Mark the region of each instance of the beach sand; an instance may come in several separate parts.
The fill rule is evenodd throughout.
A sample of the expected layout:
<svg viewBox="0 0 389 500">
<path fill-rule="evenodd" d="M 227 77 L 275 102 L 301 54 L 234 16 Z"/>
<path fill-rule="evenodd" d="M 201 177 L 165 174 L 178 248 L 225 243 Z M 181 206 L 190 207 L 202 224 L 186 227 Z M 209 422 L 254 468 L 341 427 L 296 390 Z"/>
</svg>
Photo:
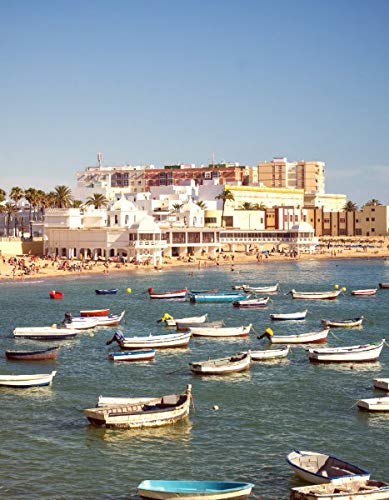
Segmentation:
<svg viewBox="0 0 389 500">
<path fill-rule="evenodd" d="M 243 252 L 223 252 L 217 259 L 206 256 L 199 258 L 167 258 L 159 269 L 151 265 L 111 262 L 107 263 L 98 260 L 85 261 L 57 259 L 53 260 L 45 259 L 35 256 L 13 256 L 5 255 L 0 258 L 0 280 L 18 280 L 41 279 L 47 278 L 94 274 L 109 275 L 116 272 L 160 272 L 166 269 L 178 268 L 184 266 L 194 269 L 202 269 L 215 266 L 229 266 L 230 270 L 235 270 L 234 266 L 241 264 L 250 264 L 265 265 L 269 262 L 280 261 L 357 258 L 367 259 L 374 258 L 389 259 L 389 250 L 386 246 L 376 247 L 352 248 L 337 246 L 329 246 L 325 245 L 320 252 L 312 253 L 302 253 L 296 257 L 292 257 L 278 253 L 260 254 L 247 254 Z"/>
</svg>

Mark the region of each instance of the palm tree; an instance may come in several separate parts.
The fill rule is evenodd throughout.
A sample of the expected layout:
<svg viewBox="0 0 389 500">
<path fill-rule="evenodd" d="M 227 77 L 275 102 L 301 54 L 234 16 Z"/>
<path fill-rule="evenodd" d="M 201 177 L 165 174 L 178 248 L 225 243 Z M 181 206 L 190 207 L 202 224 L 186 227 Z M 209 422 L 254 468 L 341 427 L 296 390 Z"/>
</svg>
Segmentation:
<svg viewBox="0 0 389 500">
<path fill-rule="evenodd" d="M 16 205 L 18 205 L 18 203 L 24 196 L 24 190 L 21 188 L 17 186 L 14 187 L 13 186 L 10 192 L 9 197 L 15 204 Z"/>
<path fill-rule="evenodd" d="M 262 202 L 259 204 L 257 203 L 253 204 L 253 208 L 251 209 L 256 210 L 264 210 L 266 209 L 266 205 Z"/>
<path fill-rule="evenodd" d="M 4 201 L 5 201 L 6 195 L 6 191 L 5 191 L 2 189 L 0 189 L 0 203 Z"/>
<path fill-rule="evenodd" d="M 4 206 L 4 212 L 6 215 L 6 220 L 7 236 L 9 236 L 10 230 L 10 223 L 12 219 L 12 217 L 18 210 L 15 204 L 13 203 L 7 202 Z"/>
<path fill-rule="evenodd" d="M 83 202 L 80 200 L 73 200 L 72 204 L 72 208 L 81 208 L 83 206 Z"/>
<path fill-rule="evenodd" d="M 175 214 L 179 213 L 180 209 L 183 207 L 183 203 L 175 203 L 172 205 L 172 209 L 169 211 L 172 213 L 177 213 Z"/>
<path fill-rule="evenodd" d="M 72 200 L 71 189 L 64 185 L 56 185 L 54 193 L 55 193 L 56 201 L 55 206 L 56 204 L 56 208 L 69 208 L 71 204 Z"/>
<path fill-rule="evenodd" d="M 205 202 L 201 200 L 197 200 L 199 201 L 196 201 L 196 205 L 200 207 L 202 210 L 206 210 L 207 208 L 207 206 Z"/>
<path fill-rule="evenodd" d="M 29 213 L 30 233 L 30 238 L 32 238 L 32 212 L 34 207 L 35 209 L 35 205 L 37 198 L 37 190 L 31 187 L 24 191 L 24 197 L 29 204 Z"/>
<path fill-rule="evenodd" d="M 255 209 L 255 207 L 252 203 L 248 202 L 244 202 L 241 206 L 240 208 L 244 210 L 251 210 Z"/>
<path fill-rule="evenodd" d="M 233 194 L 231 190 L 227 189 L 224 189 L 220 194 L 215 197 L 216 200 L 222 200 L 223 203 L 222 208 L 222 225 L 223 227 L 224 219 L 224 213 L 225 205 L 227 201 L 234 201 L 235 199 Z"/>
<path fill-rule="evenodd" d="M 383 204 L 377 199 L 372 198 L 363 205 L 364 207 L 367 206 L 378 206 Z"/>
<path fill-rule="evenodd" d="M 85 205 L 89 206 L 93 205 L 96 209 L 102 208 L 107 206 L 109 203 L 105 196 L 103 194 L 95 193 L 94 192 L 93 196 L 88 197 L 86 201 Z M 74 203 L 73 201 L 73 205 L 74 207 Z"/>
<path fill-rule="evenodd" d="M 354 212 L 358 210 L 358 205 L 350 200 L 348 201 L 347 201 L 343 208 L 343 211 L 350 212 Z"/>
</svg>

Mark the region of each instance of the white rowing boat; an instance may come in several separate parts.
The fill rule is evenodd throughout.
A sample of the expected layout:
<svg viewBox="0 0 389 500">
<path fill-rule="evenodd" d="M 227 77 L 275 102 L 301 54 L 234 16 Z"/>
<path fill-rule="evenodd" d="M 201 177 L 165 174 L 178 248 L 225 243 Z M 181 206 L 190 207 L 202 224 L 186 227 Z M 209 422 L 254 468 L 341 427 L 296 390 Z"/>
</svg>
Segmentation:
<svg viewBox="0 0 389 500">
<path fill-rule="evenodd" d="M 61 340 L 73 337 L 81 332 L 77 329 L 65 328 L 57 328 L 55 325 L 50 327 L 32 327 L 14 328 L 13 333 L 14 337 L 19 338 L 28 338 L 38 340 Z"/>
<path fill-rule="evenodd" d="M 367 480 L 371 477 L 369 472 L 348 462 L 331 455 L 308 451 L 294 450 L 287 455 L 286 460 L 289 465 L 297 476 L 309 483 L 317 484 L 330 483 L 339 485 L 354 480 Z"/>
<path fill-rule="evenodd" d="M 175 318 L 165 320 L 166 325 L 169 326 L 177 326 L 180 324 L 200 324 L 205 323 L 208 317 L 208 314 L 203 314 L 205 315 L 182 318 L 173 319 Z"/>
<path fill-rule="evenodd" d="M 243 300 L 235 301 L 232 303 L 233 307 L 240 308 L 253 309 L 266 307 L 270 298 L 268 297 L 263 297 L 261 298 L 256 298 Z"/>
<path fill-rule="evenodd" d="M 146 350 L 125 351 L 121 352 L 113 352 L 109 353 L 108 358 L 113 361 L 118 362 L 138 362 L 153 361 L 155 357 L 155 349 L 148 349 Z"/>
<path fill-rule="evenodd" d="M 273 344 L 300 344 L 321 343 L 326 341 L 328 335 L 329 329 L 325 329 L 320 331 L 301 334 L 281 335 L 274 335 L 270 337 L 270 342 Z"/>
<path fill-rule="evenodd" d="M 351 319 L 343 320 L 328 320 L 324 319 L 320 321 L 325 327 L 332 328 L 334 327 L 339 328 L 353 328 L 362 326 L 363 321 L 364 317 L 360 316 L 361 317 Z"/>
<path fill-rule="evenodd" d="M 291 347 L 287 346 L 282 348 L 277 349 L 255 350 L 250 350 L 251 359 L 254 361 L 265 361 L 277 359 L 286 358 L 290 352 L 290 348 Z"/>
<path fill-rule="evenodd" d="M 293 289 L 289 292 L 291 294 L 293 299 L 316 300 L 332 300 L 336 299 L 343 290 L 342 289 L 338 290 L 329 291 L 321 292 L 299 292 Z"/>
<path fill-rule="evenodd" d="M 279 287 L 279 283 L 274 284 L 276 285 L 264 286 L 258 286 L 242 285 L 242 289 L 246 292 L 248 292 L 258 294 L 262 294 L 275 293 L 278 291 Z"/>
<path fill-rule="evenodd" d="M 193 336 L 214 337 L 231 337 L 248 336 L 253 324 L 250 324 L 246 326 L 232 327 L 222 327 L 218 328 L 213 327 L 209 328 L 205 327 L 192 327 L 188 330 Z"/>
<path fill-rule="evenodd" d="M 356 403 L 359 409 L 368 411 L 373 412 L 389 412 L 389 397 L 381 397 L 379 398 L 371 398 L 358 400 Z"/>
<path fill-rule="evenodd" d="M 352 362 L 372 362 L 377 360 L 382 350 L 385 340 L 384 338 L 381 342 L 374 344 L 370 344 L 333 348 L 328 348 L 308 349 L 308 356 L 310 361 L 316 363 L 329 363 Z"/>
<path fill-rule="evenodd" d="M 251 357 L 249 352 L 245 352 L 243 353 L 239 353 L 233 356 L 199 362 L 194 362 L 190 363 L 191 370 L 194 374 L 203 375 L 221 375 L 239 372 L 250 369 Z"/>
<path fill-rule="evenodd" d="M 303 311 L 291 313 L 282 313 L 270 314 L 270 318 L 273 320 L 278 321 L 290 321 L 305 320 L 308 310 Z"/>
<path fill-rule="evenodd" d="M 291 489 L 290 500 L 387 500 L 389 497 L 389 483 L 380 481 L 370 480 L 353 480 L 345 484 L 341 485 L 331 484 L 312 485 L 301 487 L 296 487 Z"/>
<path fill-rule="evenodd" d="M 373 288 L 375 289 L 360 289 L 351 291 L 351 294 L 355 296 L 369 296 L 376 295 L 377 291 L 377 288 Z"/>
<path fill-rule="evenodd" d="M 376 378 L 378 379 L 374 379 L 373 382 L 374 388 L 380 389 L 385 391 L 389 392 L 389 378 Z"/>
<path fill-rule="evenodd" d="M 19 388 L 25 388 L 51 385 L 53 379 L 56 374 L 56 371 L 52 371 L 51 373 L 47 374 L 21 375 L 0 375 L 0 386 L 14 387 Z"/>
<path fill-rule="evenodd" d="M 187 347 L 191 336 L 191 332 L 186 332 L 184 333 L 178 333 L 161 335 L 157 335 L 127 337 L 120 341 L 119 344 L 121 348 L 129 350 L 133 349 L 156 348 L 180 348 Z"/>
</svg>

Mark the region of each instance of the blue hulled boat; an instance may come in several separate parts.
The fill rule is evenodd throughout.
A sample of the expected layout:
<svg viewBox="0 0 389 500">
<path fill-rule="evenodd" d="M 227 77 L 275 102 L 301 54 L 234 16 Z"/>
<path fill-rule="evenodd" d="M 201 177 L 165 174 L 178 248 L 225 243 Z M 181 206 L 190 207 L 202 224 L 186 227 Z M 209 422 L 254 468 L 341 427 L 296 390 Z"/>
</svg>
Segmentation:
<svg viewBox="0 0 389 500">
<path fill-rule="evenodd" d="M 208 293 L 202 293 L 190 294 L 189 297 L 191 302 L 232 302 L 242 300 L 247 297 L 245 291 L 237 291 L 235 292 L 230 292 Z"/>
<path fill-rule="evenodd" d="M 118 289 L 96 289 L 95 292 L 98 295 L 109 295 L 116 294 L 118 291 Z"/>
<path fill-rule="evenodd" d="M 138 493 L 141 497 L 146 498 L 159 499 L 163 500 L 182 497 L 188 500 L 202 499 L 203 500 L 219 500 L 237 498 L 247 498 L 255 484 L 243 482 L 221 481 L 212 481 L 158 480 L 145 480 L 138 485 Z"/>
</svg>

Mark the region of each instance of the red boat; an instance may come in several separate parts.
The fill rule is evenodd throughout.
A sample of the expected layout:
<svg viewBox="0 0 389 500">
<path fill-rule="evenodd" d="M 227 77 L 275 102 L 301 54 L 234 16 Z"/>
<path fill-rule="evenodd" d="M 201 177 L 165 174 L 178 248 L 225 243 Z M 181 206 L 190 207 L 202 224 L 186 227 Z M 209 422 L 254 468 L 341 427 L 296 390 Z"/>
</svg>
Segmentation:
<svg viewBox="0 0 389 500">
<path fill-rule="evenodd" d="M 58 355 L 59 346 L 55 346 L 45 349 L 41 350 L 29 351 L 7 351 L 5 352 L 7 359 L 25 361 L 45 360 L 50 359 L 56 359 Z"/>
<path fill-rule="evenodd" d="M 102 309 L 90 310 L 86 310 L 80 311 L 80 316 L 85 317 L 104 316 L 108 316 L 110 310 L 109 308 L 107 309 Z"/>
<path fill-rule="evenodd" d="M 63 293 L 55 290 L 51 290 L 49 293 L 50 298 L 53 299 L 63 299 L 64 295 Z"/>
<path fill-rule="evenodd" d="M 164 292 L 155 292 L 153 288 L 149 288 L 148 291 L 150 299 L 185 299 L 187 291 L 187 288 L 179 290 Z"/>
</svg>

